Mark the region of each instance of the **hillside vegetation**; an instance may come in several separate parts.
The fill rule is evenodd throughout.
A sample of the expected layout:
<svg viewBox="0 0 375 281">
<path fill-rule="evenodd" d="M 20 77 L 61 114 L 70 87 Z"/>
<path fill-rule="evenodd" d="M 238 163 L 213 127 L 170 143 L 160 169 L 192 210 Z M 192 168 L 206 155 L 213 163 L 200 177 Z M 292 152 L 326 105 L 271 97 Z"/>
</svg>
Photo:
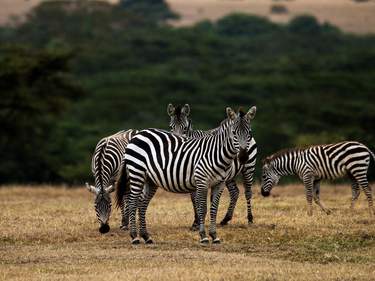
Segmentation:
<svg viewBox="0 0 375 281">
<path fill-rule="evenodd" d="M 190 103 L 194 128 L 205 129 L 216 127 L 224 117 L 226 105 L 232 107 L 257 105 L 258 111 L 253 124 L 253 133 L 258 143 L 260 158 L 281 148 L 298 145 L 333 142 L 346 139 L 359 140 L 374 150 L 375 138 L 375 82 L 375 36 L 357 36 L 344 33 L 331 24 L 321 24 L 312 16 L 301 16 L 293 19 L 286 24 L 275 24 L 264 18 L 239 14 L 229 15 L 215 22 L 204 21 L 190 27 L 172 27 L 167 22 L 178 17 L 162 0 L 128 0 L 115 5 L 96 1 L 74 1 L 43 2 L 29 13 L 25 22 L 12 26 L 0 27 L 0 85 L 1 89 L 0 122 L 3 132 L 0 136 L 0 148 L 2 155 L 0 166 L 0 182 L 80 182 L 90 179 L 90 158 L 97 141 L 102 137 L 122 129 L 155 127 L 168 129 L 167 103 Z"/>
</svg>

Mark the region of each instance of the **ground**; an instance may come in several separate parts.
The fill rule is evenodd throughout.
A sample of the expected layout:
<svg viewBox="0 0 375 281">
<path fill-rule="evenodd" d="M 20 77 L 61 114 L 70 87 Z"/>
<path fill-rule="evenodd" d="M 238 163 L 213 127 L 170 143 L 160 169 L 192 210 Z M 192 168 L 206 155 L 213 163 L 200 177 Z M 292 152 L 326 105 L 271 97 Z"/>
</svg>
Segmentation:
<svg viewBox="0 0 375 281">
<path fill-rule="evenodd" d="M 295 185 L 274 188 L 271 198 L 262 198 L 259 192 L 259 186 L 254 186 L 254 224 L 247 227 L 245 201 L 242 193 L 231 225 L 217 229 L 223 244 L 203 247 L 198 244 L 198 234 L 188 230 L 192 220 L 192 207 L 188 196 L 168 193 L 159 190 L 149 209 L 148 218 L 149 230 L 156 244 L 131 246 L 129 233 L 119 229 L 120 215 L 115 209 L 111 221 L 111 231 L 104 235 L 99 234 L 93 206 L 93 195 L 83 188 L 71 188 L 43 186 L 14 186 L 0 187 L 0 280 L 279 280 L 375 280 L 375 218 L 369 215 L 365 198 L 362 193 L 354 212 L 349 209 L 351 193 L 349 185 L 333 185 L 323 184 L 321 198 L 334 212 L 328 217 L 315 206 L 313 217 L 307 217 L 303 186 Z M 219 217 L 222 218 L 228 203 L 228 197 L 226 191 L 222 198 Z"/>
</svg>

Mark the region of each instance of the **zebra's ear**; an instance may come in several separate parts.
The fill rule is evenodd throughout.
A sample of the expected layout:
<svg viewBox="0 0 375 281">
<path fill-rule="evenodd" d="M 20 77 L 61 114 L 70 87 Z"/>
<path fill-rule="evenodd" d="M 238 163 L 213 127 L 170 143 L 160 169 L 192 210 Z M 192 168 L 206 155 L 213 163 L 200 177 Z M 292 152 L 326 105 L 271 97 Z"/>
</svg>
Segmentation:
<svg viewBox="0 0 375 281">
<path fill-rule="evenodd" d="M 232 120 L 234 120 L 237 116 L 234 110 L 229 107 L 226 108 L 227 117 Z"/>
<path fill-rule="evenodd" d="M 254 106 L 250 108 L 246 115 L 247 119 L 250 120 L 254 119 L 256 112 L 256 106 Z"/>
<path fill-rule="evenodd" d="M 169 116 L 172 116 L 173 115 L 175 111 L 175 106 L 174 108 L 173 104 L 169 103 L 171 104 L 168 104 L 167 108 L 167 112 Z"/>
<path fill-rule="evenodd" d="M 97 191 L 95 187 L 91 185 L 89 185 L 86 181 L 85 185 L 88 190 L 92 193 L 97 194 Z"/>
<path fill-rule="evenodd" d="M 187 116 L 189 116 L 190 112 L 190 108 L 189 104 L 185 104 L 183 108 L 182 107 L 182 112 Z"/>
<path fill-rule="evenodd" d="M 114 192 L 113 191 L 115 190 L 115 186 L 113 185 L 111 185 L 104 190 L 108 193 Z"/>
</svg>

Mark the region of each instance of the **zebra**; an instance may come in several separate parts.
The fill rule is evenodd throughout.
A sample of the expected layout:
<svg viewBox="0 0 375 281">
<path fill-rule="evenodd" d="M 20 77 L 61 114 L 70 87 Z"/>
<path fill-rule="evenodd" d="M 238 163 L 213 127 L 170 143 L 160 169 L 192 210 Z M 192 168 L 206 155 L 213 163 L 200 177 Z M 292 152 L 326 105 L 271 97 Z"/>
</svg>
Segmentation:
<svg viewBox="0 0 375 281">
<path fill-rule="evenodd" d="M 178 135 L 185 135 L 188 133 L 190 124 L 188 117 L 190 113 L 190 106 L 186 103 L 183 107 L 179 106 L 175 107 L 171 104 L 168 104 L 167 108 L 167 112 L 170 117 L 170 122 L 169 126 L 172 132 Z"/>
<path fill-rule="evenodd" d="M 373 205 L 371 188 L 368 183 L 367 177 L 367 173 L 370 162 L 370 154 L 375 161 L 375 155 L 367 146 L 355 141 L 345 141 L 340 143 L 321 145 L 316 145 L 303 149 L 298 148 L 281 150 L 263 160 L 261 192 L 262 196 L 269 196 L 273 186 L 277 184 L 281 176 L 288 175 L 298 175 L 303 182 L 305 187 L 308 207 L 308 215 L 312 216 L 312 199 L 327 214 L 331 213 L 320 200 L 319 196 L 320 190 L 320 181 L 323 179 L 335 179 L 343 177 L 346 175 L 352 180 L 352 195 L 351 208 L 354 208 L 354 204 L 360 193 L 360 186 L 366 195 L 368 202 L 370 213 L 374 212 Z"/>
<path fill-rule="evenodd" d="M 123 130 L 102 139 L 97 144 L 92 158 L 91 167 L 95 180 L 95 187 L 86 183 L 86 188 L 91 192 L 95 194 L 95 199 L 94 203 L 96 215 L 99 222 L 100 223 L 99 232 L 103 234 L 108 232 L 110 228 L 108 223 L 111 211 L 111 200 L 110 193 L 115 190 L 114 184 L 119 174 L 119 172 L 123 164 L 123 156 L 125 152 L 125 149 L 129 141 L 137 132 L 137 130 L 130 129 L 128 130 Z M 124 205 L 125 197 L 121 202 L 121 206 L 122 222 L 120 228 L 123 229 L 127 229 L 128 223 L 128 212 Z"/>
<path fill-rule="evenodd" d="M 234 179 L 238 174 L 242 173 L 244 181 L 245 194 L 247 205 L 247 212 L 248 224 L 252 224 L 253 220 L 251 200 L 252 198 L 252 189 L 253 177 L 255 169 L 257 152 L 257 145 L 253 137 L 246 156 L 246 163 L 242 164 L 238 157 L 233 162 L 233 177 L 228 179 L 226 182 L 226 186 L 228 189 L 230 197 L 230 203 L 226 215 L 220 223 L 222 225 L 227 225 L 230 220 L 232 219 L 234 211 L 239 194 L 239 190 Z M 187 103 L 183 107 L 179 106 L 174 107 L 171 103 L 167 108 L 167 112 L 170 117 L 170 128 L 172 132 L 178 135 L 185 135 L 189 138 L 197 138 L 214 133 L 220 129 L 219 127 L 208 131 L 196 130 L 192 129 L 191 119 L 189 119 L 190 112 L 190 108 Z M 191 229 L 196 229 L 198 225 L 198 217 L 195 206 L 195 193 L 191 193 L 191 198 L 194 208 L 195 218 Z"/>
<path fill-rule="evenodd" d="M 221 243 L 216 233 L 216 216 L 219 199 L 223 189 L 220 184 L 233 174 L 233 167 L 232 163 L 238 154 L 248 150 L 252 139 L 250 121 L 254 118 L 256 110 L 255 105 L 246 113 L 241 111 L 237 114 L 231 108 L 227 108 L 227 118 L 223 121 L 215 134 L 205 136 L 201 138 L 189 138 L 178 136 L 170 132 L 158 129 L 149 129 L 143 130 L 130 140 L 125 153 L 125 162 L 116 187 L 116 195 L 118 207 L 121 203 L 121 199 L 125 193 L 129 193 L 129 210 L 130 234 L 133 244 L 141 243 L 137 235 L 136 216 L 136 209 L 139 208 L 140 235 L 146 243 L 154 243 L 147 231 L 145 218 L 148 204 L 159 186 L 170 192 L 181 193 L 190 193 L 196 190 L 196 201 L 198 210 L 200 242 L 204 244 L 208 243 L 204 223 L 207 210 L 207 196 L 208 188 L 212 186 L 211 195 L 210 222 L 209 234 L 214 243 Z M 144 187 L 148 190 L 147 195 L 138 206 L 138 199 Z"/>
</svg>

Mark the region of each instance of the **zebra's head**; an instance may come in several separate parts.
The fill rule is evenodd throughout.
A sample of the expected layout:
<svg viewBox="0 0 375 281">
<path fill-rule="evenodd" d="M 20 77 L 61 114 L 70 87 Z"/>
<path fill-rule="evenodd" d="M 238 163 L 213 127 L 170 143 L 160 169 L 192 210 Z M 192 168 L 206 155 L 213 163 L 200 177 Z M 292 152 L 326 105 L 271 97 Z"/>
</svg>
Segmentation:
<svg viewBox="0 0 375 281">
<path fill-rule="evenodd" d="M 188 117 L 189 117 L 190 111 L 190 106 L 187 104 L 181 107 L 179 105 L 175 107 L 171 104 L 168 104 L 167 111 L 167 112 L 170 117 L 170 126 L 171 132 L 177 135 L 186 135 L 187 133 L 190 129 L 191 123 Z"/>
<path fill-rule="evenodd" d="M 273 186 L 277 185 L 278 182 L 280 178 L 280 176 L 276 171 L 274 164 L 271 158 L 267 157 L 263 162 L 262 173 L 261 194 L 265 197 L 269 196 Z"/>
<path fill-rule="evenodd" d="M 241 109 L 236 113 L 229 107 L 226 109 L 228 118 L 231 120 L 231 136 L 233 140 L 234 149 L 239 152 L 238 155 L 240 161 L 243 165 L 247 161 L 248 157 L 247 152 L 250 148 L 252 138 L 251 125 L 251 120 L 254 119 L 256 112 L 256 107 L 254 106 L 249 109 L 250 110 L 246 113 Z"/>
<path fill-rule="evenodd" d="M 90 185 L 86 182 L 86 188 L 91 192 L 95 194 L 95 199 L 94 203 L 96 215 L 99 222 L 100 223 L 99 232 L 103 234 L 109 232 L 110 228 L 108 223 L 111 212 L 111 206 L 112 206 L 110 194 L 112 192 L 116 189 L 115 188 L 112 184 L 106 188 L 97 187 Z"/>
</svg>

